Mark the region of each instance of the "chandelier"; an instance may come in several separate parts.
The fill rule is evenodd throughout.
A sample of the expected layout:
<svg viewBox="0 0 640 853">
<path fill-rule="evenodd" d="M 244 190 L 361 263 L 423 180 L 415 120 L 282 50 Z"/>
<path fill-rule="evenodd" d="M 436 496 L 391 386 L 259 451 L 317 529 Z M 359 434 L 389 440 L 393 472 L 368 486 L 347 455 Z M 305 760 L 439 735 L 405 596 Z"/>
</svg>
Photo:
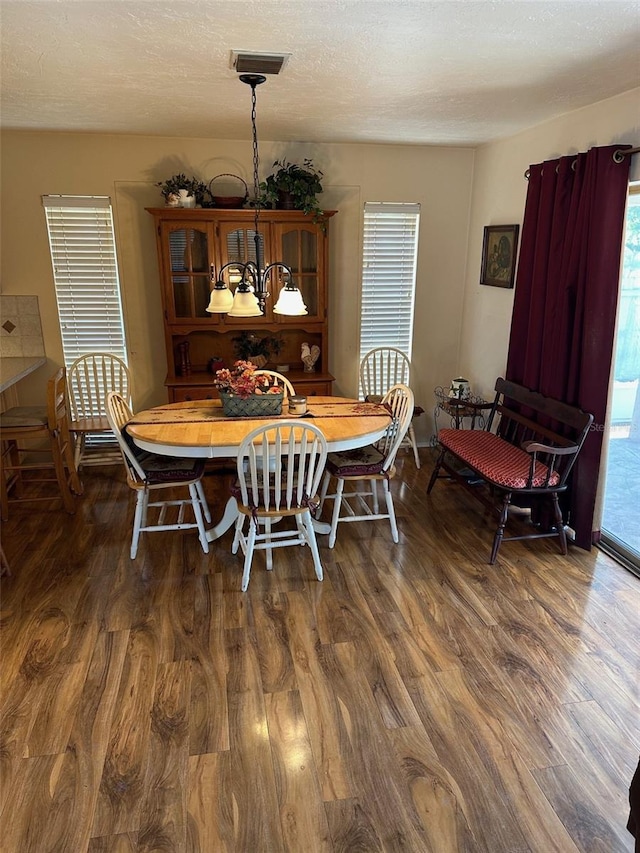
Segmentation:
<svg viewBox="0 0 640 853">
<path fill-rule="evenodd" d="M 271 281 L 283 284 L 273 309 L 273 313 L 299 317 L 308 313 L 300 291 L 295 285 L 291 267 L 280 261 L 275 261 L 264 267 L 262 245 L 259 230 L 260 211 L 259 164 L 256 119 L 256 87 L 266 81 L 266 77 L 259 74 L 242 74 L 238 79 L 251 87 L 253 156 L 254 224 L 255 262 L 251 260 L 246 262 L 232 261 L 224 264 L 216 277 L 214 265 L 211 265 L 211 280 L 213 284 L 210 301 L 205 311 L 212 313 L 226 313 L 232 317 L 251 317 L 263 315 Z M 224 278 L 225 273 L 237 282 L 234 294 L 229 288 Z"/>
</svg>

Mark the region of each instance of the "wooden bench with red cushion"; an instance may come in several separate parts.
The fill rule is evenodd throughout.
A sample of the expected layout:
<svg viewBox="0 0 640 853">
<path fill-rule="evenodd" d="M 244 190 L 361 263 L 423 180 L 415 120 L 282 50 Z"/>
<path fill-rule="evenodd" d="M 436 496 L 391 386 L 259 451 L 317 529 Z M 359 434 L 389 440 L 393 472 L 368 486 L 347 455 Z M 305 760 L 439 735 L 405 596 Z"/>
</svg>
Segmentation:
<svg viewBox="0 0 640 853">
<path fill-rule="evenodd" d="M 566 533 L 557 495 L 567 489 L 569 475 L 590 428 L 594 417 L 577 408 L 544 396 L 515 383 L 499 378 L 495 384 L 496 395 L 485 430 L 442 429 L 438 435 L 440 450 L 427 490 L 429 495 L 438 477 L 451 477 L 466 487 L 483 503 L 500 512 L 489 563 L 494 564 L 501 542 L 505 540 L 559 536 L 563 555 L 567 553 Z M 548 498 L 553 512 L 553 525 L 550 529 L 506 537 L 504 531 L 513 494 L 529 495 L 533 499 Z M 477 487 L 481 481 L 490 486 L 489 493 Z M 502 495 L 501 505 L 496 505 L 495 494 Z"/>
</svg>

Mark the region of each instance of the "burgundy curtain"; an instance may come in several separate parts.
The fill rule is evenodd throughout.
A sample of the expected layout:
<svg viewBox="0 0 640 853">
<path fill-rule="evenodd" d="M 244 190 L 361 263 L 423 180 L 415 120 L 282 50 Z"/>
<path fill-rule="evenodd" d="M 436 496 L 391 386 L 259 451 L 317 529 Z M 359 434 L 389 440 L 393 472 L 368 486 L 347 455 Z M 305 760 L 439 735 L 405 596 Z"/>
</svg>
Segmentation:
<svg viewBox="0 0 640 853">
<path fill-rule="evenodd" d="M 506 378 L 594 414 L 594 424 L 572 473 L 572 486 L 565 505 L 565 517 L 576 532 L 576 544 L 588 550 L 594 540 L 593 519 L 603 435 L 616 314 L 620 262 L 630 157 L 616 164 L 612 153 L 630 146 L 614 145 L 530 166 L 506 372 Z"/>
</svg>

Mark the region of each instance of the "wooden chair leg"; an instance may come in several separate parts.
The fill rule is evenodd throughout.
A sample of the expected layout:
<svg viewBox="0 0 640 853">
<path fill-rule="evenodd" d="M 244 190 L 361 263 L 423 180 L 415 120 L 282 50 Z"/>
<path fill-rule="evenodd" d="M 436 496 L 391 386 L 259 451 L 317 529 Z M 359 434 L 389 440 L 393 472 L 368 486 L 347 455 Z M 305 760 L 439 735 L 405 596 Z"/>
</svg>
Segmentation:
<svg viewBox="0 0 640 853">
<path fill-rule="evenodd" d="M 54 468 L 64 508 L 70 514 L 74 514 L 76 509 L 74 499 L 69 487 L 63 456 L 64 451 L 61 443 L 60 436 L 52 435 L 50 444 Z"/>
<path fill-rule="evenodd" d="M 494 565 L 498 551 L 502 541 L 508 516 L 508 512 L 511 501 L 511 492 L 506 492 L 504 498 L 498 526 L 495 535 L 489 564 Z"/>
<path fill-rule="evenodd" d="M 266 559 L 266 567 L 267 571 L 273 571 L 273 550 L 270 546 L 271 540 L 271 533 L 272 523 L 270 518 L 264 518 L 264 525 L 265 543 L 269 546 L 265 549 Z"/>
<path fill-rule="evenodd" d="M 210 511 L 203 488 L 201 479 L 196 484 L 197 493 L 200 503 L 204 517 L 209 524 L 211 521 L 211 516 Z"/>
<path fill-rule="evenodd" d="M 344 480 L 338 477 L 336 485 L 336 491 L 334 499 L 334 504 L 332 516 L 331 527 L 328 544 L 330 549 L 334 547 L 337 535 L 337 528 L 338 526 L 344 486 Z"/>
<path fill-rule="evenodd" d="M 245 517 L 243 513 L 238 513 L 237 519 L 235 525 L 234 537 L 232 545 L 232 554 L 236 554 L 240 545 L 242 541 L 242 531 L 244 524 Z"/>
<path fill-rule="evenodd" d="M 433 470 L 427 489 L 426 493 L 429 495 L 438 477 L 439 471 L 443 461 L 444 457 L 446 451 L 443 449 L 440 453 Z"/>
<path fill-rule="evenodd" d="M 74 464 L 77 471 L 80 471 L 81 467 L 81 462 L 84 451 L 85 443 L 85 433 L 74 433 Z"/>
<path fill-rule="evenodd" d="M 567 539 L 565 530 L 557 492 L 553 492 L 551 496 L 552 499 L 553 509 L 556 526 L 560 540 L 562 554 L 565 555 L 568 553 Z"/>
<path fill-rule="evenodd" d="M 316 576 L 319 581 L 323 581 L 323 568 L 321 562 L 311 515 L 310 511 L 308 510 L 302 514 L 302 522 L 306 530 L 307 535 L 306 537 L 313 556 L 314 565 Z"/>
<path fill-rule="evenodd" d="M 11 569 L 2 546 L 0 544 L 0 577 L 6 575 L 11 578 L 12 574 Z"/>
<path fill-rule="evenodd" d="M 393 541 L 397 544 L 399 541 L 399 537 L 393 499 L 388 480 L 384 480 L 383 484 L 384 496 L 385 498 L 387 511 L 389 515 Z"/>
<path fill-rule="evenodd" d="M 134 520 L 130 556 L 132 560 L 136 558 L 141 530 L 144 525 L 144 520 L 146 516 L 146 504 L 148 497 L 146 490 L 141 488 L 136 493 L 136 504 L 134 516 Z"/>
<path fill-rule="evenodd" d="M 198 487 L 201 483 L 191 483 L 189 487 L 193 511 L 198 529 L 200 543 L 204 553 L 209 553 L 209 544 L 206 535 L 206 531 L 204 523 L 204 518 L 203 507 L 201 496 L 201 490 L 199 491 Z M 204 505 L 206 506 L 206 500 Z M 204 498 L 203 493 L 202 498 Z"/>
<path fill-rule="evenodd" d="M 250 578 L 250 574 L 257 531 L 257 525 L 253 518 L 249 518 L 249 529 L 247 537 L 245 556 L 241 588 L 244 593 L 247 590 Z"/>
<path fill-rule="evenodd" d="M 7 521 L 9 517 L 9 505 L 7 485 L 6 474 L 4 463 L 4 458 L 5 448 L 0 447 L 0 495 L 1 517 L 3 521 Z"/>
<path fill-rule="evenodd" d="M 8 521 L 9 517 L 9 511 L 8 507 L 9 505 L 6 487 L 6 483 L 4 481 L 4 474 L 3 477 L 3 481 L 0 487 L 0 497 L 1 511 L 0 516 L 2 521 L 4 522 Z"/>
<path fill-rule="evenodd" d="M 379 514 L 379 503 L 377 487 L 377 482 L 374 478 L 368 482 L 370 482 L 370 487 L 372 500 L 373 510 L 375 514 Z"/>
<path fill-rule="evenodd" d="M 23 493 L 23 482 L 21 470 L 10 470 L 10 466 L 19 466 L 21 461 L 21 451 L 17 441 L 8 439 L 3 450 L 2 458 L 4 462 L 5 455 L 8 460 L 8 478 L 11 483 L 11 488 L 14 492 L 16 497 L 20 498 Z M 6 486 L 7 480 L 3 480 L 4 488 L 8 496 L 8 490 Z M 3 515 L 3 520 L 7 520 L 8 516 L 8 503 L 7 506 L 7 518 Z"/>
<path fill-rule="evenodd" d="M 319 506 L 316 513 L 316 518 L 320 518 L 326 497 L 331 476 L 327 471 L 324 476 L 321 489 L 320 496 L 320 501 Z"/>
<path fill-rule="evenodd" d="M 82 483 L 79 477 L 74 457 L 73 446 L 70 433 L 68 429 L 64 429 L 60 437 L 62 444 L 62 452 L 65 464 L 68 471 L 68 480 L 71 491 L 77 495 L 82 495 L 84 491 Z"/>
<path fill-rule="evenodd" d="M 419 454 L 415 432 L 414 428 L 411 423 L 408 429 L 408 434 L 411 444 L 414 455 L 415 463 L 418 470 L 421 466 Z"/>
</svg>

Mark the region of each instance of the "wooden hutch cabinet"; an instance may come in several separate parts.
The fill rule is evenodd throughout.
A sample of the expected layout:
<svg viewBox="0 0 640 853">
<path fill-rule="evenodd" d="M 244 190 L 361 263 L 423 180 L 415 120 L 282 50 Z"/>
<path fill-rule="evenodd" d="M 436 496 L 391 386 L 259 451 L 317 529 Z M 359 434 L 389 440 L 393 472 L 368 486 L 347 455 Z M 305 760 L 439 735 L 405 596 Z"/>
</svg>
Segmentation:
<svg viewBox="0 0 640 853">
<path fill-rule="evenodd" d="M 250 210 L 166 208 L 146 208 L 155 219 L 168 369 L 166 384 L 170 402 L 212 398 L 218 396 L 208 364 L 213 359 L 220 359 L 229 367 L 236 358 L 233 339 L 244 330 L 259 337 L 275 337 L 282 341 L 280 353 L 271 356 L 268 366 L 275 369 L 276 364 L 289 364 L 288 377 L 298 393 L 309 395 L 331 395 L 333 377 L 328 371 L 328 325 L 327 318 L 328 232 L 329 220 L 337 211 L 324 211 L 325 230 L 300 211 L 260 211 L 259 227 L 265 265 L 278 259 L 292 268 L 296 284 L 300 289 L 309 313 L 301 318 L 272 313 L 279 289 L 274 275 L 269 282 L 270 292 L 263 317 L 235 318 L 206 312 L 211 290 L 210 269 L 213 264 L 217 273 L 225 263 L 255 261 L 254 212 Z M 321 348 L 315 372 L 303 372 L 300 347 L 304 342 Z"/>
</svg>

